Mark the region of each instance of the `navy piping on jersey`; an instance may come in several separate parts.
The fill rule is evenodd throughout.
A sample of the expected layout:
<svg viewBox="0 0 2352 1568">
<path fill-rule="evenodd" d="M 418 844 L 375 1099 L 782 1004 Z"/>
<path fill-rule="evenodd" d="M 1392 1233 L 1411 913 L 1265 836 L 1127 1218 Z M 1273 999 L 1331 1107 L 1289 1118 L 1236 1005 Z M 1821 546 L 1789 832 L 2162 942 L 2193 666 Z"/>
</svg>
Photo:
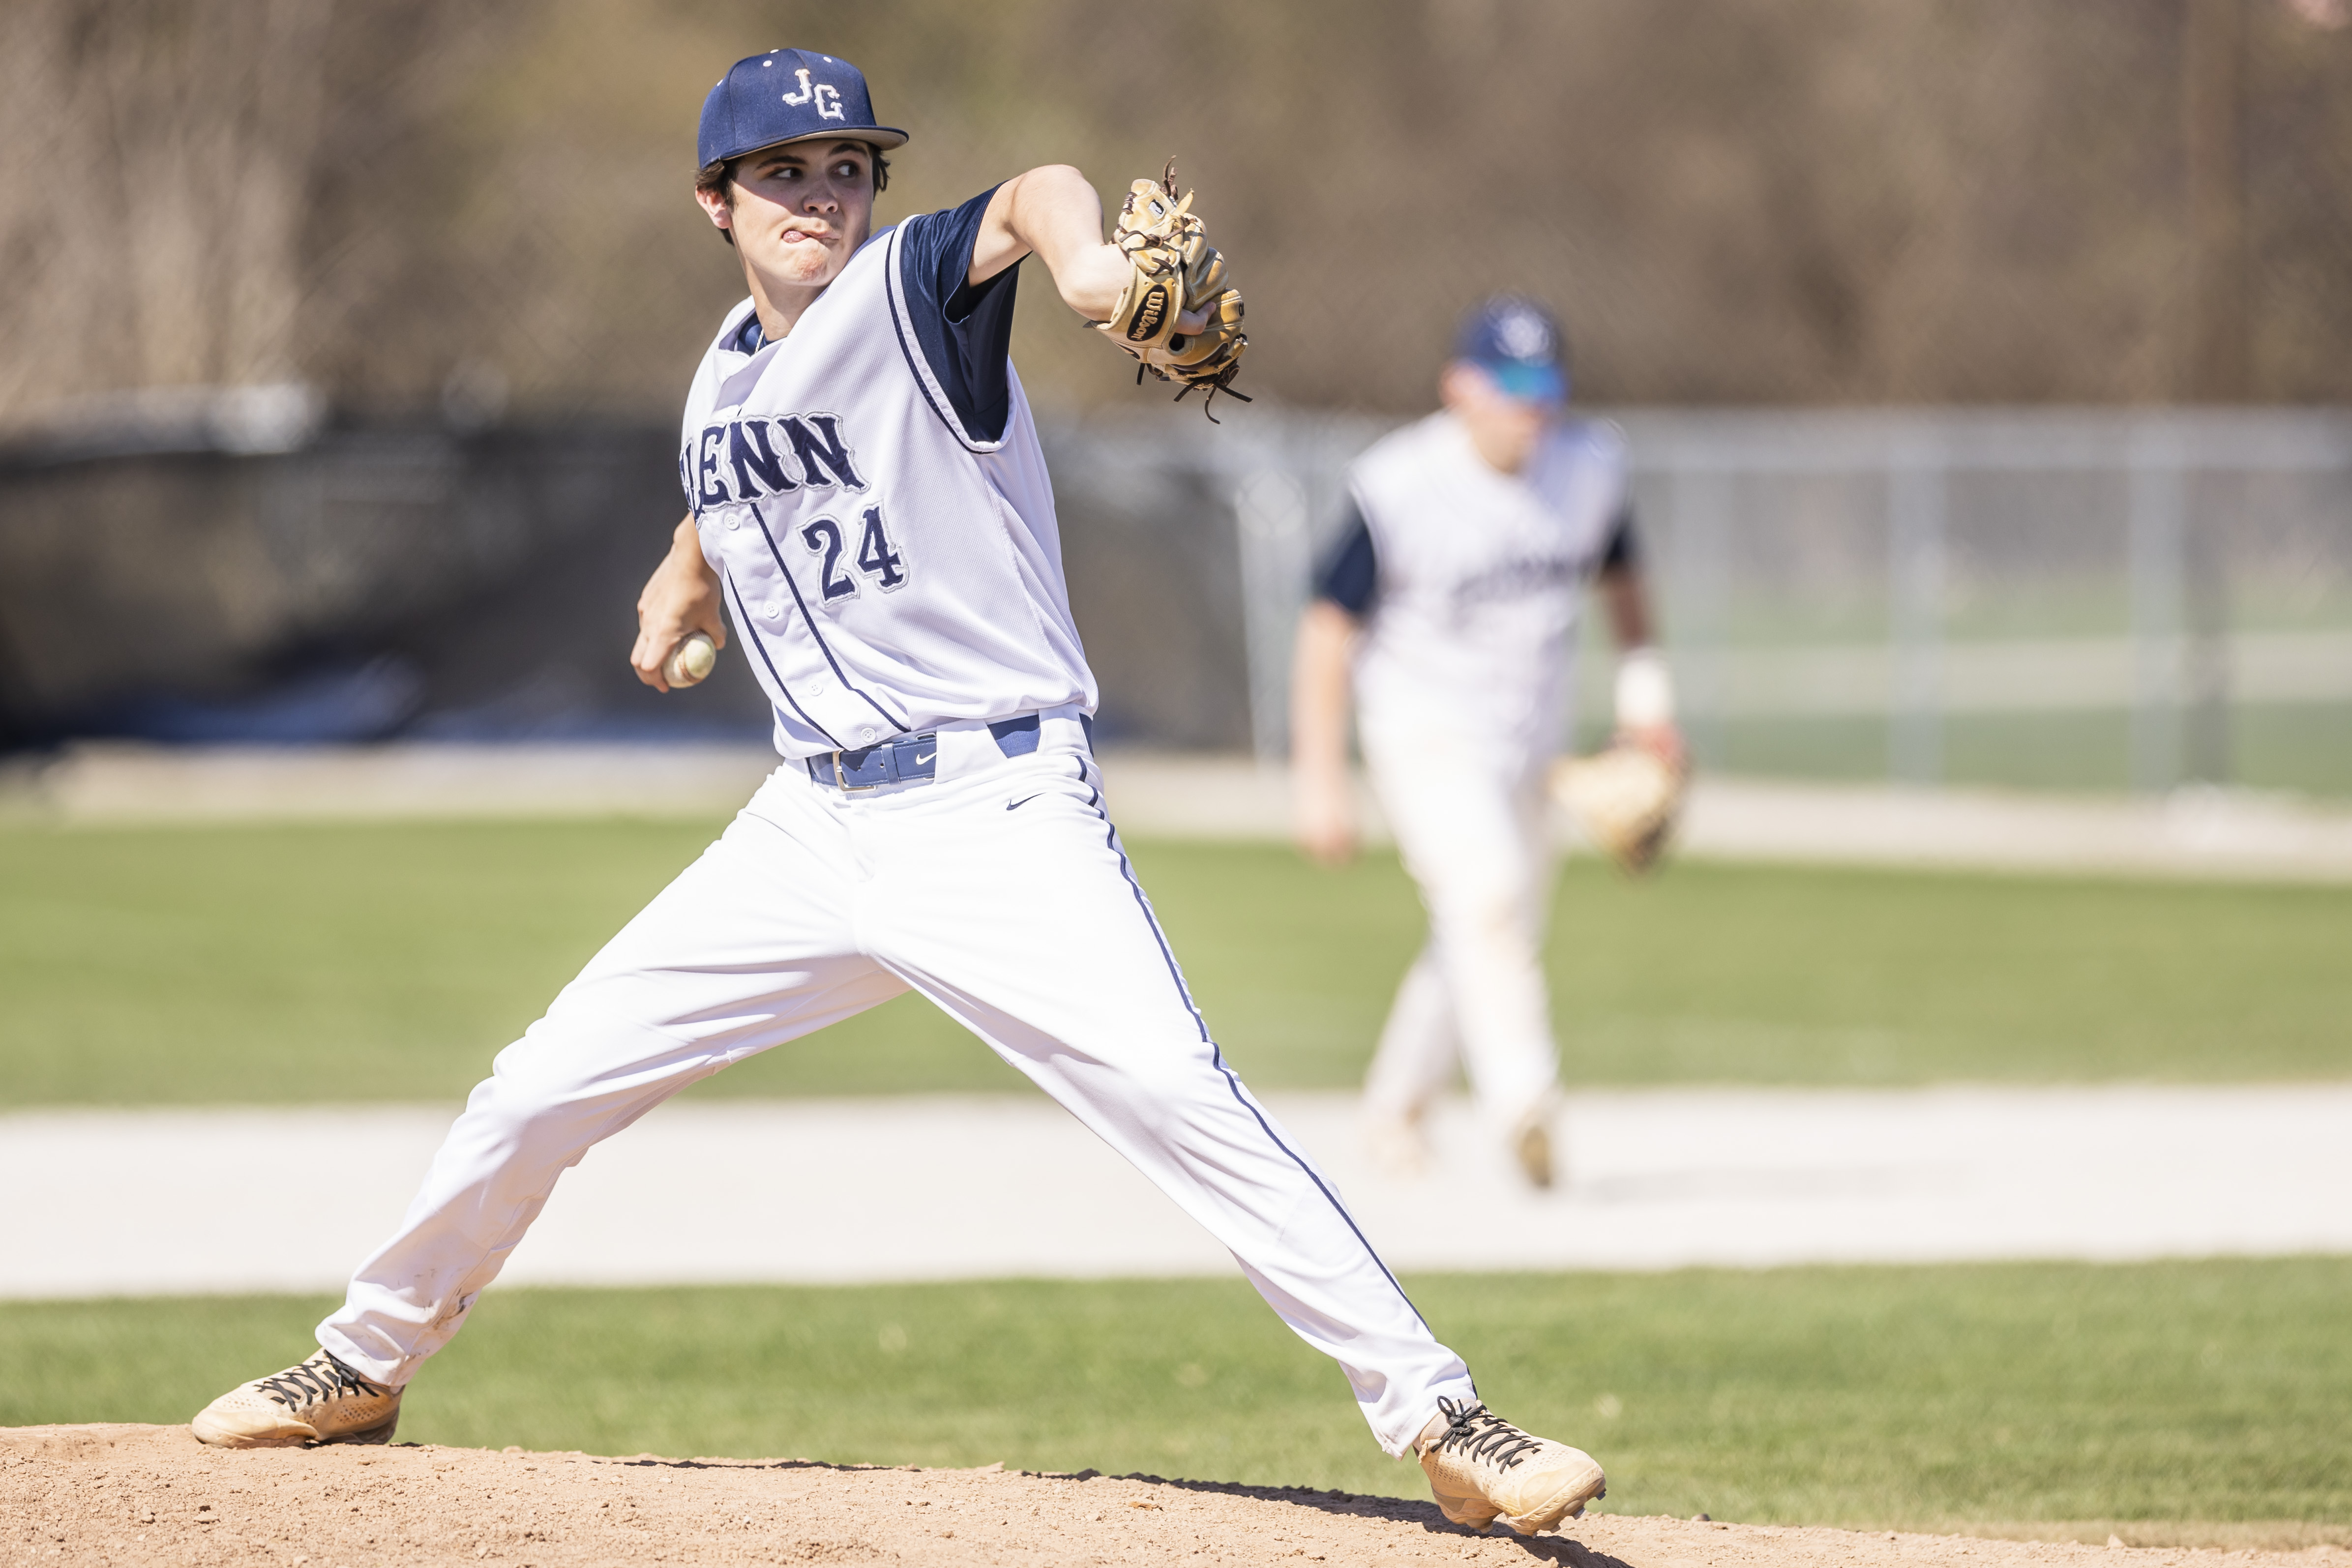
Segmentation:
<svg viewBox="0 0 2352 1568">
<path fill-rule="evenodd" d="M 914 346 L 908 341 L 907 313 L 899 290 L 898 264 L 898 243 L 905 227 L 903 224 L 892 234 L 889 252 L 885 262 L 886 293 L 895 336 L 911 377 L 927 404 L 961 445 L 976 455 L 985 455 L 999 444 L 976 444 L 951 410 L 942 408 L 919 366 Z"/>
<path fill-rule="evenodd" d="M 1102 804 L 1099 793 L 1087 779 L 1087 761 L 1079 761 L 1079 781 L 1088 791 L 1087 804 L 1106 827 L 1106 845 L 1116 854 L 1139 909 L 1157 943 L 1181 999 L 1196 1022 L 1202 1042 L 1210 1046 L 1213 1068 L 1224 1078 L 1236 1102 L 1248 1111 L 1272 1143 L 1310 1179 L 1337 1212 L 1425 1331 L 1428 1324 L 1342 1203 L 1312 1166 L 1277 1135 L 1263 1113 L 1244 1092 L 1237 1076 L 1227 1064 L 1185 982 L 1147 898 L 1117 837 L 1117 831 Z"/>
<path fill-rule="evenodd" d="M 777 687 L 795 714 L 833 745 L 834 750 L 841 749 L 840 742 L 800 706 L 768 653 L 731 574 L 728 573 L 722 579 L 734 601 L 739 625 L 775 680 Z"/>
<path fill-rule="evenodd" d="M 757 505 L 746 503 L 759 527 L 783 579 L 792 592 L 803 620 L 843 688 L 864 701 L 898 731 L 904 732 L 909 727 L 907 722 L 893 716 L 869 695 L 850 682 L 818 629 Z"/>
</svg>

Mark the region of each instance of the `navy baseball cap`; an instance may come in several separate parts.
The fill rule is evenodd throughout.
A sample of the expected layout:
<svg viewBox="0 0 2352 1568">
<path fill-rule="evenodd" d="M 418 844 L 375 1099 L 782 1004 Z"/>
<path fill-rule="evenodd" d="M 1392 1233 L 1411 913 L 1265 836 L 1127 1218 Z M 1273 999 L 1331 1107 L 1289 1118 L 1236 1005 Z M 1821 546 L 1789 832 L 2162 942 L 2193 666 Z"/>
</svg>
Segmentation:
<svg viewBox="0 0 2352 1568">
<path fill-rule="evenodd" d="M 1455 357 L 1483 369 L 1507 395 L 1532 401 L 1562 402 L 1568 395 L 1565 346 L 1558 320 L 1542 305 L 1523 297 L 1504 294 L 1482 303 L 1465 317 L 1455 338 Z"/>
<path fill-rule="evenodd" d="M 905 131 L 876 125 L 865 77 L 852 63 L 812 51 L 784 48 L 739 60 L 708 95 L 701 114 L 698 141 L 698 168 L 789 141 L 827 137 L 867 141 L 882 151 L 898 147 L 908 140 Z"/>
</svg>

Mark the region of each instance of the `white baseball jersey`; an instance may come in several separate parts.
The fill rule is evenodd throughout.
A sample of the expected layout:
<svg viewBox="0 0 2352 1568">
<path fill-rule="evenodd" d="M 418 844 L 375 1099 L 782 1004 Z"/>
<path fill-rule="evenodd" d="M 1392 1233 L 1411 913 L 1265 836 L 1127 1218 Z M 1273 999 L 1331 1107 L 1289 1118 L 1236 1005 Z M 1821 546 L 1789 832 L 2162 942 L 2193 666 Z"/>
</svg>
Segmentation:
<svg viewBox="0 0 2352 1568">
<path fill-rule="evenodd" d="M 1630 560 L 1631 540 L 1624 443 L 1616 427 L 1602 421 L 1564 421 L 1547 434 L 1520 475 L 1501 474 L 1480 457 L 1460 421 L 1443 411 L 1388 435 L 1363 454 L 1350 470 L 1350 497 L 1359 516 L 1324 574 L 1318 591 L 1365 619 L 1355 674 L 1363 728 L 1419 737 L 1423 744 L 1497 747 L 1515 758 L 1547 757 L 1558 746 L 1583 583 L 1604 564 Z"/>
<path fill-rule="evenodd" d="M 763 342 L 749 298 L 731 311 L 698 368 L 685 408 L 679 472 L 706 558 L 720 577 L 740 643 L 774 709 L 774 744 L 788 759 L 857 748 L 952 721 L 1002 718 L 1073 704 L 1091 714 L 1097 694 L 1067 604 L 1052 491 L 1028 405 L 1005 354 L 1015 268 L 972 290 L 962 282 L 989 192 L 959 208 L 914 219 L 870 238 L 782 341 Z"/>
</svg>

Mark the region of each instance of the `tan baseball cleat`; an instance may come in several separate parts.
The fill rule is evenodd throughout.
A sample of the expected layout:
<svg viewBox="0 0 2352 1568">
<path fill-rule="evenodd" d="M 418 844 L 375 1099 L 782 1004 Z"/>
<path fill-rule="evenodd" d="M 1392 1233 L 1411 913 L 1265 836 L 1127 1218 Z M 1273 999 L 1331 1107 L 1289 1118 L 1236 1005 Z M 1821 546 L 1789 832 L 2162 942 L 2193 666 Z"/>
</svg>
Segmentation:
<svg viewBox="0 0 2352 1568">
<path fill-rule="evenodd" d="M 1531 1185 L 1539 1189 L 1550 1188 L 1554 1180 L 1553 1146 L 1547 1117 L 1538 1113 L 1524 1120 L 1510 1138 L 1511 1150 L 1523 1174 Z"/>
<path fill-rule="evenodd" d="M 397 1423 L 402 1391 L 364 1379 L 322 1349 L 299 1365 L 232 1389 L 201 1411 L 191 1424 L 194 1437 L 207 1445 L 242 1448 L 335 1443 L 384 1444 L 390 1441 Z"/>
<path fill-rule="evenodd" d="M 1519 1535 L 1536 1535 L 1581 1513 L 1589 1501 L 1605 1495 L 1605 1475 L 1597 1462 L 1580 1449 L 1531 1436 L 1490 1413 L 1482 1403 L 1440 1399 L 1440 1411 L 1415 1445 L 1439 1505 L 1449 1521 L 1484 1532 L 1498 1519 Z"/>
</svg>

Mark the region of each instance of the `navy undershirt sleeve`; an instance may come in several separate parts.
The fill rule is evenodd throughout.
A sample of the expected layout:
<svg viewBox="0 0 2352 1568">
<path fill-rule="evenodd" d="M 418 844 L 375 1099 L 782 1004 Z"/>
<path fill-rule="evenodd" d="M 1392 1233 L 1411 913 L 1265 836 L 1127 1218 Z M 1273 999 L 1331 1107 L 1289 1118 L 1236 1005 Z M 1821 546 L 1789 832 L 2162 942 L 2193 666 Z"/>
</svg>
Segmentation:
<svg viewBox="0 0 2352 1568">
<path fill-rule="evenodd" d="M 1599 570 L 1602 573 L 1622 572 L 1638 569 L 1641 564 L 1641 553 L 1635 530 L 1634 509 L 1630 499 L 1623 503 L 1612 523 L 1610 535 L 1600 561 Z"/>
<path fill-rule="evenodd" d="M 1338 541 L 1317 573 L 1314 583 L 1315 598 L 1328 601 L 1360 620 L 1371 606 L 1377 591 L 1378 559 L 1372 537 L 1360 507 L 1350 499 L 1340 527 Z"/>
<path fill-rule="evenodd" d="M 900 285 L 916 340 L 970 439 L 992 442 L 1002 438 L 1009 417 L 1009 346 L 1019 265 L 1009 267 L 975 288 L 967 282 L 977 235 L 995 187 L 954 208 L 906 220 L 900 246 Z"/>
</svg>

